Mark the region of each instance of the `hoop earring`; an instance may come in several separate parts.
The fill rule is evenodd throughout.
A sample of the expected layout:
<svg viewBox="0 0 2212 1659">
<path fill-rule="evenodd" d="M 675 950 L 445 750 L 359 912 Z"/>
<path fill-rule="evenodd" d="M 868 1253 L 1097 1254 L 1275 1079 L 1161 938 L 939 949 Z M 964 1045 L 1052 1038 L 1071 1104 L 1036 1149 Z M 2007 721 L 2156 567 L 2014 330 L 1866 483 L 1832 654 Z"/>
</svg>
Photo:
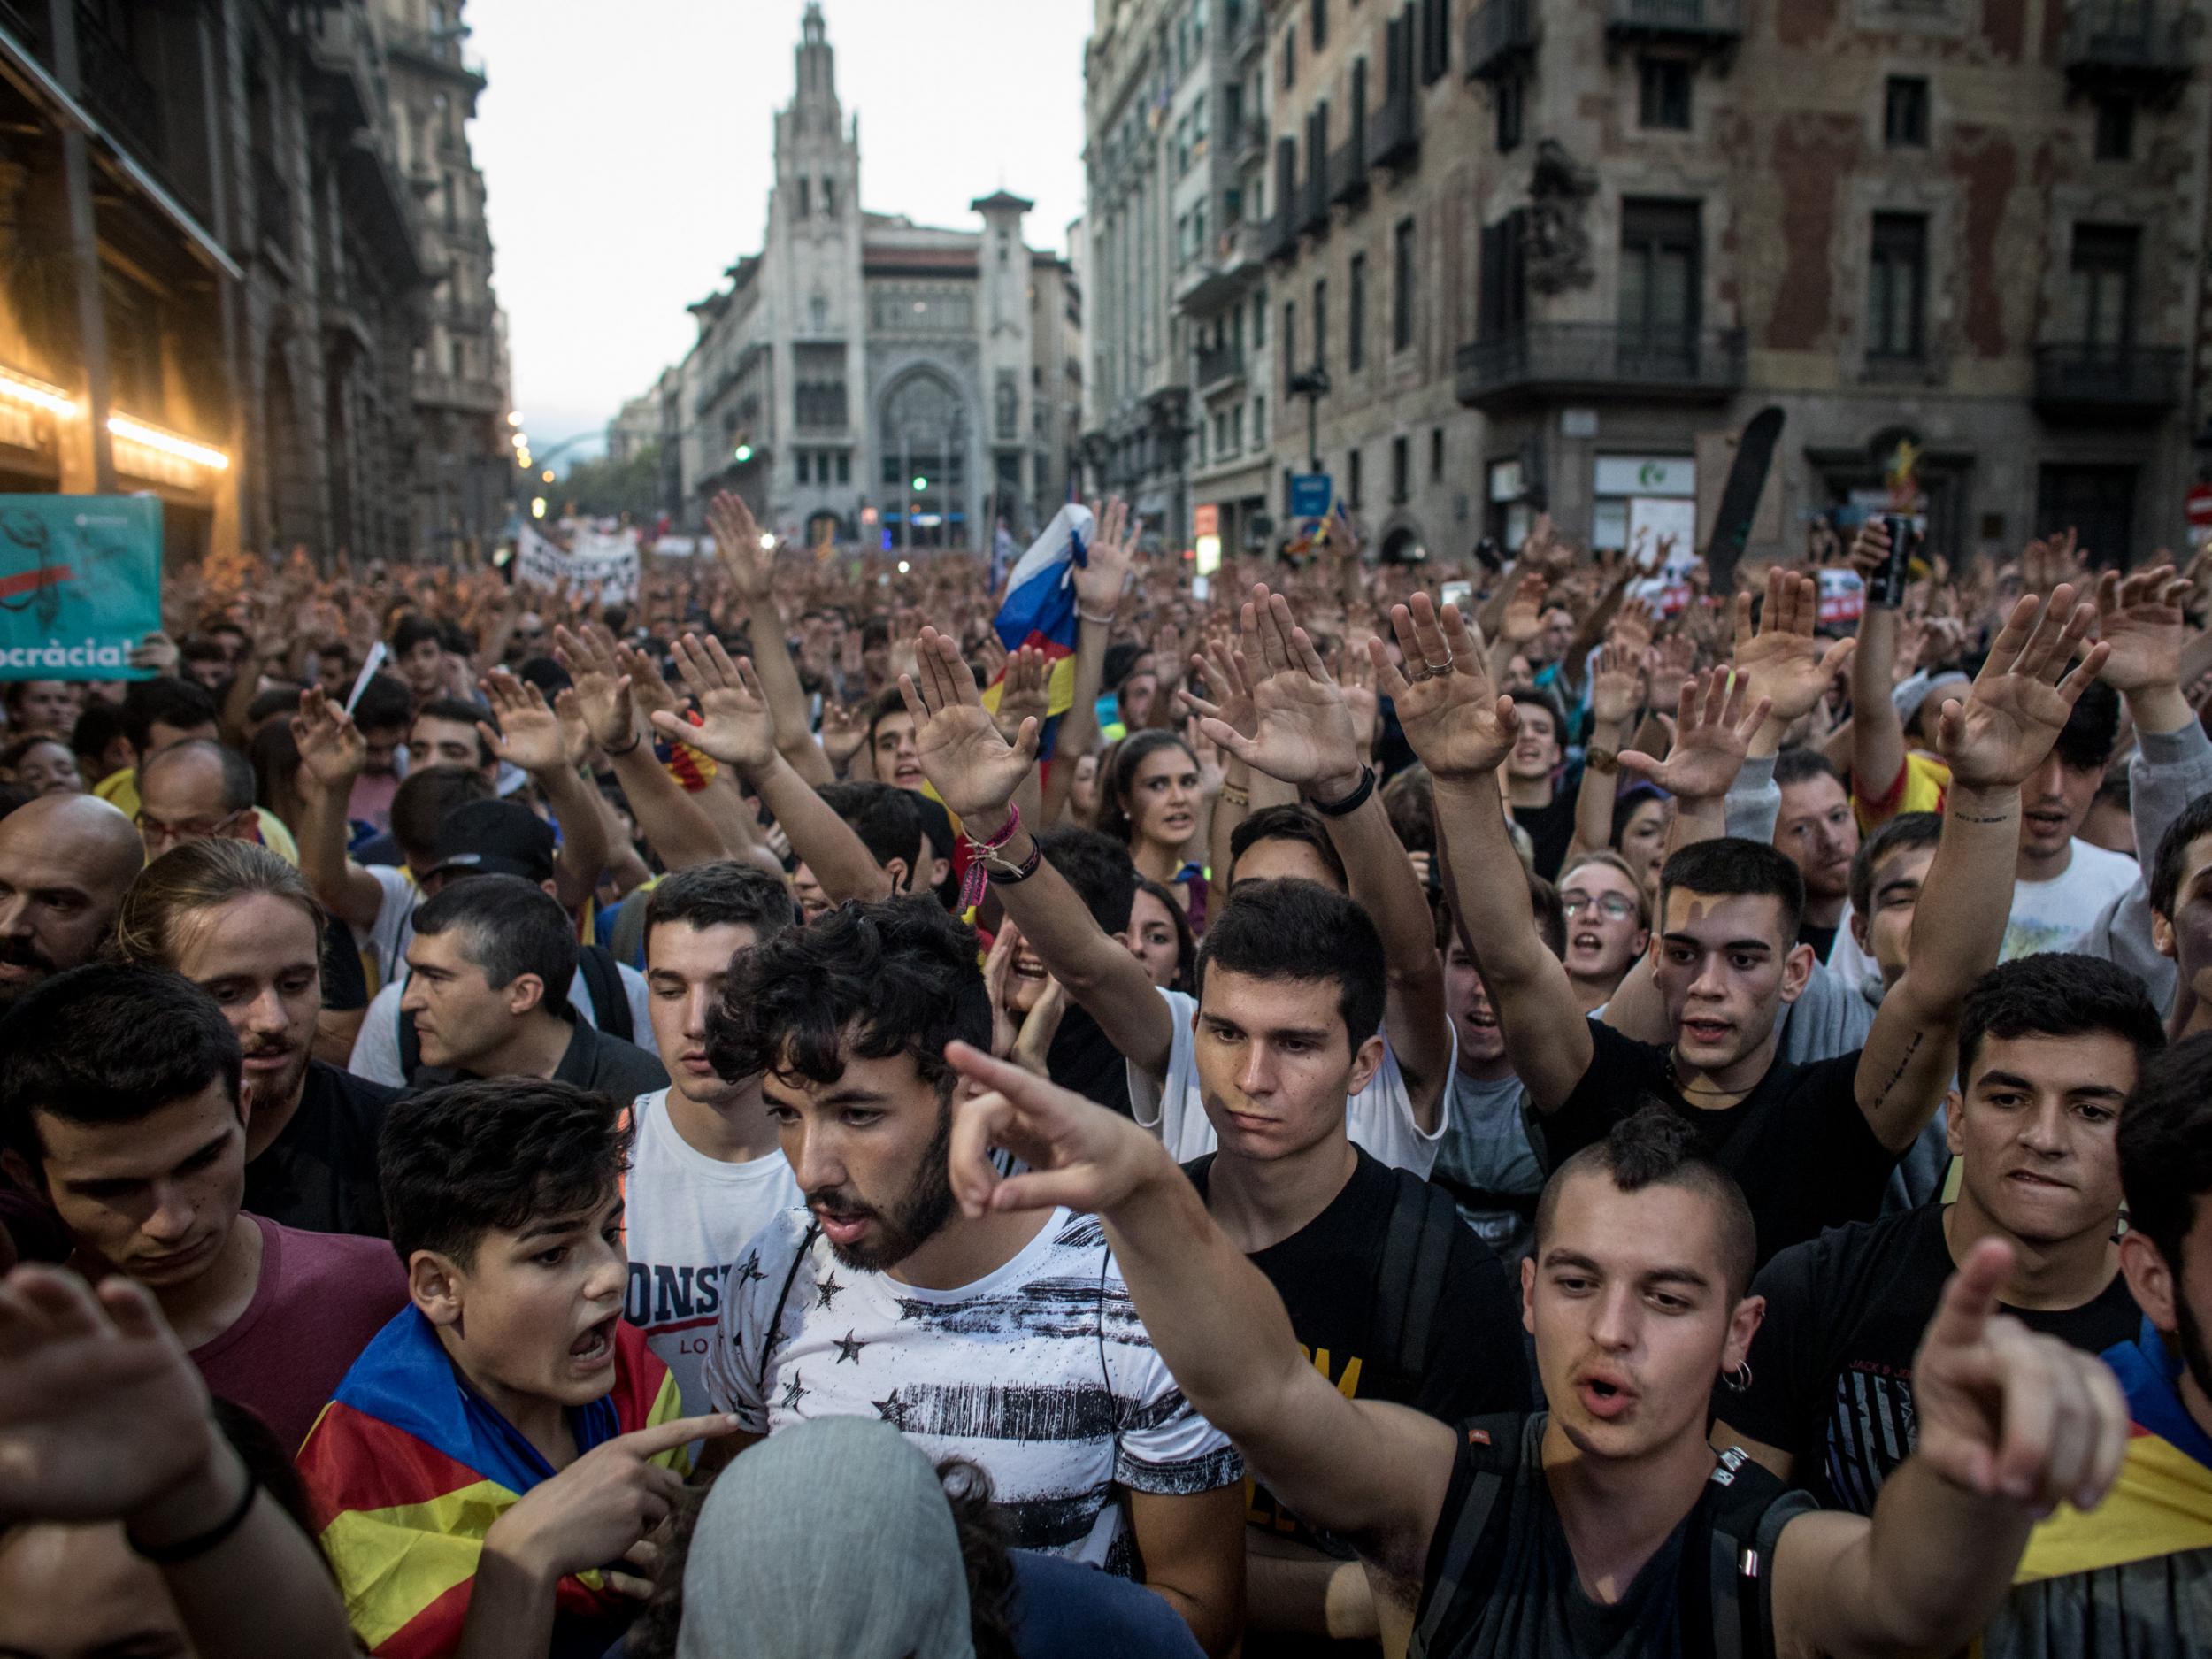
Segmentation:
<svg viewBox="0 0 2212 1659">
<path fill-rule="evenodd" d="M 1749 1390 L 1754 1381 L 1754 1374 L 1747 1361 L 1722 1377 L 1722 1380 L 1725 1386 L 1734 1393 L 1742 1394 Z"/>
</svg>

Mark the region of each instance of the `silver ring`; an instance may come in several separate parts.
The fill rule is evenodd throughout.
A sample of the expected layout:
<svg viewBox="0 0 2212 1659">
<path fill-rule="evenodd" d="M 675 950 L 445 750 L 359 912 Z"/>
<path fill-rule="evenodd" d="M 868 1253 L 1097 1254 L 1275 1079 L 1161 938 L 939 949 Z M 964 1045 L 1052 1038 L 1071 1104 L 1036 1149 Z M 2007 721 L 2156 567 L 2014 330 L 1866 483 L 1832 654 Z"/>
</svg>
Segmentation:
<svg viewBox="0 0 2212 1659">
<path fill-rule="evenodd" d="M 1430 663 L 1424 659 L 1423 665 L 1426 672 L 1426 677 L 1440 677 L 1449 673 L 1454 668 L 1455 657 L 1448 651 L 1447 658 L 1441 665 Z"/>
</svg>

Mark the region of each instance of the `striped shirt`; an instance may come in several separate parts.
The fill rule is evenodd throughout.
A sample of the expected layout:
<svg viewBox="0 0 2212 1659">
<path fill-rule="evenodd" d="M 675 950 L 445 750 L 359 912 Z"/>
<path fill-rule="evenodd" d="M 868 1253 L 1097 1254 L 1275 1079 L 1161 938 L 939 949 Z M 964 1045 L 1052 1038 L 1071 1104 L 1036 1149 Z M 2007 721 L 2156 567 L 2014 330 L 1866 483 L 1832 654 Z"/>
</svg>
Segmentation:
<svg viewBox="0 0 2212 1659">
<path fill-rule="evenodd" d="M 898 1427 L 933 1460 L 963 1457 L 987 1471 L 1014 1542 L 1128 1574 L 1135 1561 L 1114 1488 L 1165 1495 L 1205 1492 L 1240 1480 L 1242 1463 L 1225 1438 L 1191 1407 L 1154 1348 L 1121 1279 L 1097 1217 L 1056 1210 L 1022 1251 L 987 1278 L 952 1291 L 928 1290 L 840 1263 L 824 1239 L 808 1240 L 809 1213 L 793 1209 L 769 1223 L 733 1265 L 705 1378 L 714 1409 L 734 1413 L 749 1432 L 768 1432 L 821 1416 L 874 1416 Z M 772 1340 L 767 1329 L 780 1300 L 784 1310 Z"/>
</svg>

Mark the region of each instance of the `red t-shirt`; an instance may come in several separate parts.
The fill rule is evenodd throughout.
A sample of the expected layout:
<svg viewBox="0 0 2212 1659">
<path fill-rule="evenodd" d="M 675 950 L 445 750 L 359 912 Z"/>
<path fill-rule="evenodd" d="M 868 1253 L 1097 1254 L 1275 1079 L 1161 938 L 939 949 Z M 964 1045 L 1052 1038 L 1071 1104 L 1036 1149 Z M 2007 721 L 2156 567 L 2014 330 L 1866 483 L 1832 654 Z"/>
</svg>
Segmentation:
<svg viewBox="0 0 2212 1659">
<path fill-rule="evenodd" d="M 251 1409 L 271 1427 L 289 1453 L 298 1448 L 345 1373 L 374 1334 L 408 1302 L 405 1271 L 388 1241 L 363 1236 L 303 1232 L 246 1213 L 240 1219 L 260 1228 L 263 1248 L 259 1278 L 252 1300 L 230 1328 L 189 1354 L 213 1394 Z"/>
</svg>

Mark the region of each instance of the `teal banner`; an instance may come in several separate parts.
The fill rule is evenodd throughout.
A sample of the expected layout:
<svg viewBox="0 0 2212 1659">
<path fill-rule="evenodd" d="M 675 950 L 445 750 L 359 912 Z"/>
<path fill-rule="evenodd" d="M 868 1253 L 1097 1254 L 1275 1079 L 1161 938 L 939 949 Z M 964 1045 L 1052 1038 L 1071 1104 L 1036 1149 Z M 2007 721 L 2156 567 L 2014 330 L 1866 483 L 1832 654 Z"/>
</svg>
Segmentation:
<svg viewBox="0 0 2212 1659">
<path fill-rule="evenodd" d="M 147 634 L 159 629 L 163 503 L 151 497 L 0 494 L 0 680 L 58 679 L 73 680 L 142 679 L 149 674 L 129 665 L 129 655 Z"/>
</svg>

